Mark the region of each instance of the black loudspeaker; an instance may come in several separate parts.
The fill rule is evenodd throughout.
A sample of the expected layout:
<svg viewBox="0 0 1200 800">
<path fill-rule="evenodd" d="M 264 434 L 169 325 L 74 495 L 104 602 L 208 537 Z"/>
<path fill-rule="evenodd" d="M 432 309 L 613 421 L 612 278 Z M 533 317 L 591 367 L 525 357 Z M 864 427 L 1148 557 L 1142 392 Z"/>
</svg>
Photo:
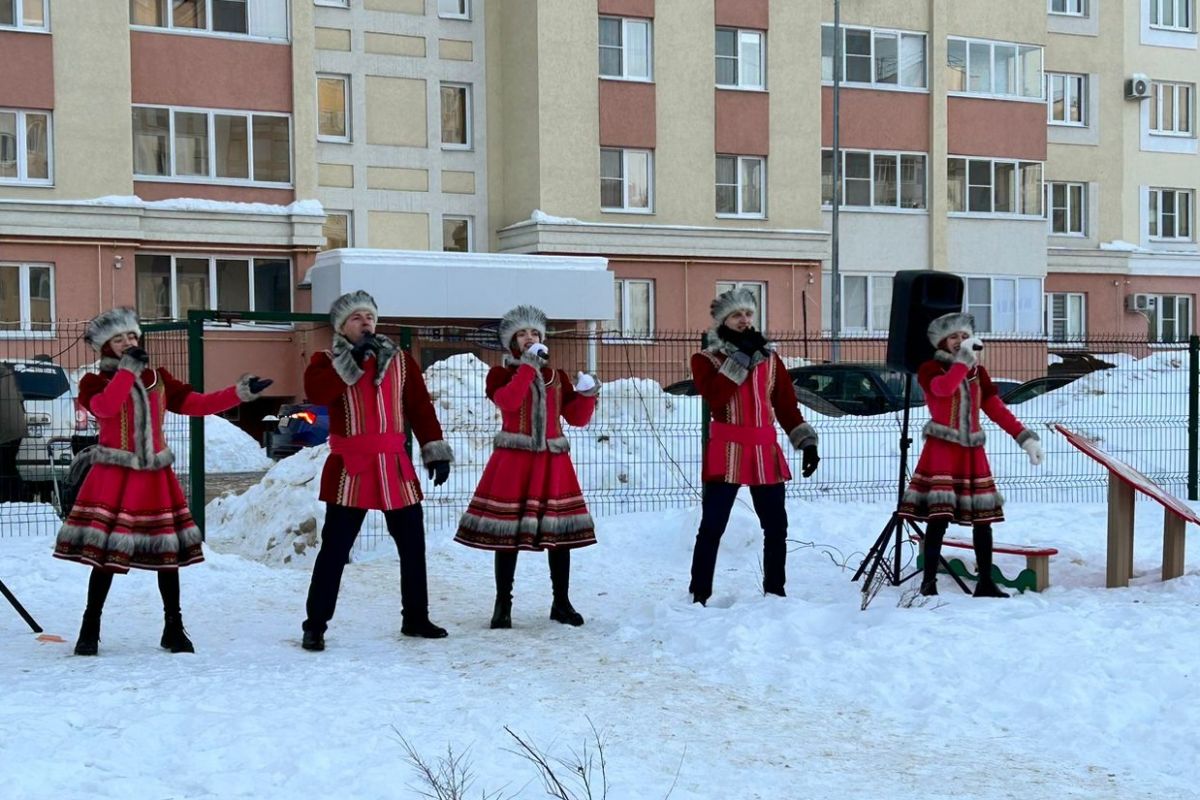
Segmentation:
<svg viewBox="0 0 1200 800">
<path fill-rule="evenodd" d="M 962 312 L 964 284 L 960 277 L 951 273 L 928 270 L 898 271 L 894 276 L 886 361 L 889 367 L 914 373 L 918 371 L 920 365 L 932 357 L 934 350 L 927 337 L 927 328 L 933 320 L 945 314 Z"/>
</svg>

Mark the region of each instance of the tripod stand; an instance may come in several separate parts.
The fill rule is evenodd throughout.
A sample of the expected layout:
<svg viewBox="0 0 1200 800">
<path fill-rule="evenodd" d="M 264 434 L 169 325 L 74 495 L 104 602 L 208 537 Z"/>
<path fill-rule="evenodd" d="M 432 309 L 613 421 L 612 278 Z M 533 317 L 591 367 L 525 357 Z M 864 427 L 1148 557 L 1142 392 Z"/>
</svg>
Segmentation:
<svg viewBox="0 0 1200 800">
<path fill-rule="evenodd" d="M 925 533 L 914 520 L 900 515 L 899 510 L 908 481 L 907 459 L 912 440 L 909 436 L 911 391 L 913 375 L 906 371 L 904 377 L 903 406 L 897 500 L 896 508 L 866 555 L 852 578 L 852 582 L 857 581 L 866 573 L 866 579 L 862 586 L 862 610 L 866 609 L 875 592 L 877 572 L 882 571 L 882 578 L 893 586 L 898 586 L 921 573 L 918 569 L 906 576 L 902 575 L 901 550 L 906 527 L 923 539 Z M 950 568 L 945 558 L 939 556 L 940 563 L 964 592 L 970 593 L 965 584 Z"/>
<path fill-rule="evenodd" d="M 16 598 L 4 583 L 0 579 L 0 592 L 10 603 L 27 624 L 30 626 L 34 633 L 42 633 L 43 630 Z"/>
</svg>

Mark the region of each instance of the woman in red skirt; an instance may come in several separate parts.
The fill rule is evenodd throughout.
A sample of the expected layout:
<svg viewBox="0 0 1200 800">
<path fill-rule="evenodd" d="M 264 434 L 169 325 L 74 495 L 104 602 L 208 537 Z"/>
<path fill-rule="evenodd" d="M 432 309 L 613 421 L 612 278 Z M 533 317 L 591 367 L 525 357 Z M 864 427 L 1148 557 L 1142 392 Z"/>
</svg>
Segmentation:
<svg viewBox="0 0 1200 800">
<path fill-rule="evenodd" d="M 943 539 L 950 522 L 971 526 L 979 576 L 974 597 L 1008 597 L 992 579 L 993 537 L 991 523 L 1003 521 L 1003 497 L 997 492 L 984 449 L 985 435 L 979 424 L 981 411 L 1017 441 L 1035 466 L 1042 462 L 1043 451 L 1036 434 L 1024 426 L 1003 403 L 985 368 L 977 361 L 984 344 L 974 336 L 973 316 L 956 312 L 936 318 L 928 327 L 928 338 L 936 349 L 934 356 L 919 368 L 917 379 L 925 394 L 932 419 L 923 428 L 924 444 L 912 478 L 898 510 L 902 516 L 928 521 L 924 540 L 923 595 L 937 595 L 936 579 Z"/>
<path fill-rule="evenodd" d="M 246 374 L 233 386 L 208 394 L 197 393 L 161 367 L 149 367 L 149 354 L 140 346 L 141 330 L 133 308 L 115 308 L 91 320 L 83 337 L 101 356 L 99 374 L 86 374 L 80 382 L 78 402 L 99 420 L 99 444 L 79 454 L 91 464 L 70 512 L 58 534 L 54 556 L 92 566 L 87 603 L 75 654 L 96 655 L 98 650 L 101 611 L 115 575 L 136 568 L 156 571 L 164 606 L 165 624 L 160 644 L 174 653 L 195 651 L 180 618 L 178 568 L 203 561 L 202 536 L 191 515 L 179 483 L 171 467 L 175 457 L 166 442 L 162 426 L 166 410 L 194 417 L 215 414 L 258 397 L 273 381 Z"/>
<path fill-rule="evenodd" d="M 495 551 L 496 600 L 491 628 L 511 628 L 512 589 L 519 550 L 547 550 L 553 593 L 550 619 L 578 627 L 585 619 L 571 606 L 569 595 L 570 549 L 595 544 L 594 524 L 586 506 L 569 453 L 569 444 L 563 433 L 560 417 L 575 427 L 586 425 L 594 413 L 599 384 L 592 376 L 580 371 L 573 386 L 565 371 L 545 366 L 550 352 L 544 343 L 546 318 L 542 310 L 524 304 L 511 310 L 501 320 L 498 332 L 500 343 L 510 351 L 503 366 L 492 367 L 486 378 L 486 394 L 502 411 L 502 430 L 495 436 L 495 449 L 481 477 L 477 490 L 460 522 L 455 540 L 468 546 Z"/>
</svg>

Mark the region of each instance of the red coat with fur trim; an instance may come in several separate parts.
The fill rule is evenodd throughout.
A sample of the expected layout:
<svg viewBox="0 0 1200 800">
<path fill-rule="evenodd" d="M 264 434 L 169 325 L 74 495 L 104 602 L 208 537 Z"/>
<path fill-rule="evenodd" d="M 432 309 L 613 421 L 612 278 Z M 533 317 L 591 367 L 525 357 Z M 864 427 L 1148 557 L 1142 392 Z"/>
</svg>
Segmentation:
<svg viewBox="0 0 1200 800">
<path fill-rule="evenodd" d="M 969 369 L 964 363 L 955 361 L 944 351 L 937 351 L 940 357 L 927 361 L 919 368 L 917 379 L 924 392 L 931 417 L 924 430 L 925 437 L 946 441 L 966 447 L 978 447 L 984 444 L 985 434 L 980 425 L 980 411 L 984 413 L 1020 443 L 1033 436 L 1013 414 L 1003 402 L 985 367 L 979 365 Z"/>
</svg>

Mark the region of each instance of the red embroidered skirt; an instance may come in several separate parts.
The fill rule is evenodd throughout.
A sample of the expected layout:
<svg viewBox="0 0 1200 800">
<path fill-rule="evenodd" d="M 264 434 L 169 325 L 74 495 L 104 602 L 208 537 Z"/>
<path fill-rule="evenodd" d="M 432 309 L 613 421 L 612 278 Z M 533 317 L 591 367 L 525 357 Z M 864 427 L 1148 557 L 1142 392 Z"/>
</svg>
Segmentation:
<svg viewBox="0 0 1200 800">
<path fill-rule="evenodd" d="M 1003 498 L 996 488 L 983 446 L 966 447 L 939 439 L 927 438 L 908 487 L 903 496 L 899 511 L 902 516 L 924 520 L 946 519 L 958 524 L 968 525 L 1003 521 Z"/>
</svg>

